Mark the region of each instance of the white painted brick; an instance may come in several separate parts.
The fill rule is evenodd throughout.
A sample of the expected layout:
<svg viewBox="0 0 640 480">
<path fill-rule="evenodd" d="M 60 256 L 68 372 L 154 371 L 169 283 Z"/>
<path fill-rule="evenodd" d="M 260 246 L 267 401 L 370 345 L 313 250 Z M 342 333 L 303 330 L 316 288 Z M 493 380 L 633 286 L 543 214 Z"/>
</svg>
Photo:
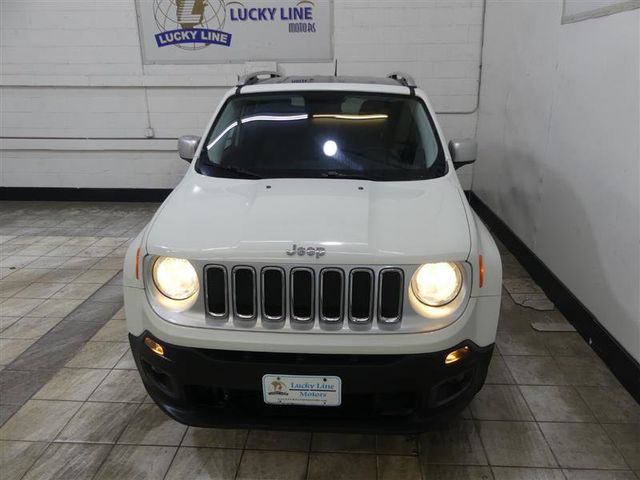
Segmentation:
<svg viewBox="0 0 640 480">
<path fill-rule="evenodd" d="M 3 136 L 36 137 L 142 138 L 150 120 L 157 138 L 174 138 L 184 133 L 200 134 L 227 88 L 251 65 L 238 64 L 186 65 L 141 65 L 134 0 L 0 0 L 0 55 L 2 62 L 0 85 L 1 132 Z M 410 72 L 425 90 L 437 111 L 473 111 L 476 105 L 482 28 L 482 0 L 335 0 L 334 5 L 334 52 L 339 61 L 339 74 L 379 76 L 397 70 Z M 179 181 L 186 164 L 176 161 L 175 152 L 93 151 L 71 153 L 67 151 L 2 150 L 1 184 L 51 186 L 171 187 Z M 474 136 L 476 114 L 439 116 L 447 136 Z M 284 74 L 333 74 L 334 62 L 273 64 Z M 86 140 L 88 148 L 99 141 Z M 30 88 L 8 88 L 22 85 Z"/>
</svg>

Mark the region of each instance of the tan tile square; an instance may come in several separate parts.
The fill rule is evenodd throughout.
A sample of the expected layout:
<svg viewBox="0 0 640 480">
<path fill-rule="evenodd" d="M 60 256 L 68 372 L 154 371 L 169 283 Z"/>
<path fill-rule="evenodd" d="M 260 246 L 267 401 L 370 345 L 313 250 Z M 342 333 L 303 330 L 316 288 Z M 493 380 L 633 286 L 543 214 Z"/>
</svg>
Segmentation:
<svg viewBox="0 0 640 480">
<path fill-rule="evenodd" d="M 121 309 L 116 312 L 112 318 L 112 320 L 126 320 L 125 311 L 124 307 L 121 308 Z"/>
<path fill-rule="evenodd" d="M 3 480 L 20 480 L 26 472 L 46 448 L 47 442 L 0 441 L 0 477 Z"/>
<path fill-rule="evenodd" d="M 63 244 L 68 241 L 69 241 L 70 237 L 66 236 L 58 235 L 52 235 L 48 236 L 39 236 L 33 243 L 40 245 L 49 245 L 58 246 Z"/>
<path fill-rule="evenodd" d="M 182 443 L 183 446 L 213 447 L 226 448 L 233 448 L 240 449 L 244 448 L 248 434 L 248 430 L 228 429 L 213 429 L 189 427 Z"/>
<path fill-rule="evenodd" d="M 0 338 L 0 365 L 8 365 L 13 361 L 36 341 L 33 339 L 10 339 Z"/>
<path fill-rule="evenodd" d="M 70 368 L 63 368 L 32 397 L 36 399 L 67 400 L 85 401 L 108 374 L 108 370 L 98 369 Z"/>
<path fill-rule="evenodd" d="M 164 480 L 182 480 L 187 479 L 194 480 L 217 479 L 235 479 L 235 475 L 240 462 L 241 450 L 205 448 L 180 447 Z"/>
<path fill-rule="evenodd" d="M 137 370 L 112 370 L 89 398 L 90 401 L 111 402 L 122 402 L 139 403 L 143 401 L 146 395 L 146 391 L 143 385 L 139 374 Z"/>
<path fill-rule="evenodd" d="M 18 269 L 23 268 L 27 266 L 38 258 L 38 256 L 11 255 L 4 258 L 0 258 L 0 267 L 9 268 L 14 268 Z"/>
<path fill-rule="evenodd" d="M 245 448 L 252 450 L 267 450 L 298 451 L 309 451 L 311 440 L 311 433 L 307 432 L 268 431 L 264 430 L 251 430 L 248 436 Z"/>
<path fill-rule="evenodd" d="M 616 470 L 610 471 L 596 470 L 570 469 L 563 470 L 567 480 L 636 480 L 640 477 L 634 477 L 634 473 L 630 471 Z"/>
<path fill-rule="evenodd" d="M 27 287 L 30 283 L 21 281 L 15 281 L 12 279 L 8 279 L 0 281 L 0 303 L 5 299 L 12 297 Z M 1 308 L 0 313 L 3 314 Z"/>
<path fill-rule="evenodd" d="M 380 480 L 422 480 L 419 462 L 417 458 L 413 456 L 402 456 L 382 455 L 378 457 L 378 474 L 377 478 Z"/>
<path fill-rule="evenodd" d="M 101 284 L 95 283 L 69 283 L 57 292 L 52 298 L 67 299 L 74 299 L 85 300 L 91 296 L 94 292 L 100 288 Z"/>
<path fill-rule="evenodd" d="M 351 480 L 368 480 L 375 479 L 377 474 L 376 457 L 373 455 L 357 454 L 351 453 L 346 454 L 330 453 L 311 453 L 309 460 L 308 480 L 334 480 L 337 478 L 347 478 Z M 240 473 L 242 473 L 245 462 L 246 452 L 240 467 Z M 258 458 L 257 467 L 260 467 Z"/>
<path fill-rule="evenodd" d="M 94 244 L 98 241 L 98 237 L 94 236 L 78 236 L 74 237 L 69 237 L 64 243 L 65 245 L 76 246 L 80 246 L 87 247 Z"/>
<path fill-rule="evenodd" d="M 90 257 L 101 258 L 106 256 L 110 254 L 115 248 L 111 246 L 98 246 L 94 244 L 94 245 L 88 247 L 81 251 L 77 256 Z"/>
<path fill-rule="evenodd" d="M 257 451 L 247 450 L 243 454 L 236 478 L 240 480 L 270 479 L 275 480 L 301 480 L 305 478 L 308 454 L 306 453 L 295 452 Z"/>
<path fill-rule="evenodd" d="M 520 388 L 527 403 L 531 409 L 537 421 L 556 421 L 579 422 L 594 422 L 595 420 L 591 412 L 574 387 L 568 386 L 521 386 Z"/>
<path fill-rule="evenodd" d="M 59 299 L 51 298 L 46 300 L 45 300 L 37 307 L 29 313 L 29 316 L 40 317 L 65 317 L 69 314 L 82 303 L 82 300 Z"/>
<path fill-rule="evenodd" d="M 314 433 L 313 436 L 311 450 L 317 452 L 331 452 L 342 453 L 346 452 L 353 453 L 375 453 L 376 449 L 375 439 L 375 435 L 357 434 L 318 433 Z"/>
<path fill-rule="evenodd" d="M 552 357 L 544 356 L 502 356 L 510 372 L 517 383 L 521 385 L 566 385 L 567 381 Z"/>
<path fill-rule="evenodd" d="M 24 268 L 13 272 L 7 280 L 0 282 L 0 284 L 11 283 L 24 283 L 29 284 L 39 280 L 46 272 L 42 270 L 38 269 Z"/>
<path fill-rule="evenodd" d="M 100 329 L 92 339 L 92 341 L 119 342 L 128 342 L 128 332 L 126 322 L 125 320 L 110 320 Z"/>
<path fill-rule="evenodd" d="M 46 317 L 22 317 L 21 319 L 5 330 L 0 334 L 0 338 L 25 339 L 31 339 L 36 340 L 45 334 L 62 320 L 62 318 Z"/>
<path fill-rule="evenodd" d="M 109 247 L 116 247 L 120 246 L 129 240 L 129 237 L 102 237 L 92 246 Z"/>
<path fill-rule="evenodd" d="M 495 480 L 565 480 L 562 470 L 558 469 L 527 468 L 517 467 L 494 467 L 493 470 Z"/>
<path fill-rule="evenodd" d="M 116 445 L 111 452 L 95 477 L 95 480 L 111 480 L 118 479 L 155 480 L 164 478 L 177 449 L 176 447 L 140 446 L 132 446 Z"/>
<path fill-rule="evenodd" d="M 494 355 L 491 360 L 488 371 L 486 379 L 486 384 L 514 384 L 515 382 L 505 363 L 503 358 L 498 355 Z"/>
<path fill-rule="evenodd" d="M 604 424 L 603 427 L 616 446 L 618 450 L 623 456 L 628 466 L 634 469 L 640 469 L 640 427 L 635 424 Z"/>
<path fill-rule="evenodd" d="M 568 384 L 586 386 L 611 387 L 619 387 L 619 383 L 615 377 L 604 363 L 597 356 L 581 356 L 577 357 L 571 356 L 565 356 L 561 357 L 554 357 L 558 365 Z"/>
<path fill-rule="evenodd" d="M 11 317 L 1 316 L 0 319 L 0 331 L 3 331 L 10 327 L 22 317 Z"/>
<path fill-rule="evenodd" d="M 109 446 L 105 445 L 92 445 L 56 443 L 50 445 L 44 453 L 29 471 L 23 480 L 47 480 L 62 479 L 66 480 L 77 479 L 91 479 L 109 452 Z"/>
<path fill-rule="evenodd" d="M 75 279 L 72 283 L 98 283 L 103 284 L 107 282 L 120 271 L 118 270 L 89 270 Z"/>
<path fill-rule="evenodd" d="M 415 435 L 376 435 L 376 451 L 381 454 L 406 455 L 418 455 L 418 441 Z"/>
<path fill-rule="evenodd" d="M 577 388 L 581 396 L 593 412 L 598 420 L 603 423 L 632 423 L 637 425 L 640 432 L 640 406 L 623 387 L 599 387 L 579 386 Z"/>
<path fill-rule="evenodd" d="M 81 402 L 30 400 L 15 413 L 0 429 L 0 440 L 52 441 L 81 406 Z"/>
<path fill-rule="evenodd" d="M 114 368 L 114 369 L 131 370 L 136 370 L 137 368 L 130 348 L 122 357 L 118 362 Z"/>
<path fill-rule="evenodd" d="M 474 418 L 482 420 L 513 420 L 532 421 L 533 417 L 518 387 L 514 385 L 485 385 L 475 396 L 470 405 L 471 412 Z"/>
<path fill-rule="evenodd" d="M 548 443 L 562 468 L 602 469 L 624 469 L 628 467 L 601 426 L 597 424 L 579 423 L 541 423 L 540 427 Z"/>
<path fill-rule="evenodd" d="M 102 403 L 88 402 L 83 404 L 76 414 L 59 434 L 56 441 L 65 442 L 113 443 L 114 443 L 132 418 L 137 408 L 136 404 L 118 403 Z"/>
<path fill-rule="evenodd" d="M 71 245 L 67 244 L 65 245 L 61 245 L 50 251 L 45 255 L 50 256 L 71 257 L 76 255 L 83 250 L 86 246 L 75 245 Z"/>
<path fill-rule="evenodd" d="M 9 298 L 0 303 L 0 316 L 24 316 L 28 314 L 44 301 L 41 299 Z"/>
<path fill-rule="evenodd" d="M 48 253 L 56 247 L 54 245 L 50 245 L 34 243 L 34 244 L 24 246 L 14 253 L 21 255 L 32 256 L 39 257 Z"/>
<path fill-rule="evenodd" d="M 436 463 L 464 465 L 486 465 L 487 461 L 484 452 L 476 424 L 470 420 L 457 420 L 422 434 L 420 439 L 421 453 L 422 460 L 427 463 Z"/>
<path fill-rule="evenodd" d="M 37 280 L 42 283 L 45 283 L 43 282 L 62 283 L 67 284 L 76 278 L 84 272 L 84 270 L 72 269 L 57 269 L 49 272 L 44 275 Z"/>
<path fill-rule="evenodd" d="M 555 467 L 556 463 L 552 453 L 536 424 L 531 422 L 482 421 L 479 425 L 479 432 L 488 457 L 489 463 L 496 466 L 548 467 Z"/>
<path fill-rule="evenodd" d="M 106 257 L 101 259 L 95 264 L 90 269 L 110 270 L 123 269 L 123 257 Z"/>
<path fill-rule="evenodd" d="M 92 267 L 100 259 L 92 257 L 82 257 L 76 256 L 72 257 L 60 266 L 61 269 L 67 269 L 80 270 L 85 271 Z M 95 282 L 89 282 L 92 283 L 97 283 Z"/>
<path fill-rule="evenodd" d="M 60 266 L 67 261 L 69 257 L 51 256 L 43 256 L 28 265 L 30 269 L 43 269 L 43 274 L 56 268 Z"/>
<path fill-rule="evenodd" d="M 105 368 L 110 369 L 114 367 L 129 347 L 127 343 L 103 342 L 87 342 L 82 348 L 66 365 L 68 367 L 93 368 Z"/>
<path fill-rule="evenodd" d="M 549 355 L 545 342 L 545 338 L 543 333 L 531 330 L 523 332 L 499 331 L 496 338 L 496 343 L 502 356 L 515 355 L 535 355 L 540 356 Z"/>
<path fill-rule="evenodd" d="M 166 415 L 159 407 L 154 404 L 144 404 L 139 407 L 133 419 L 117 442 L 123 444 L 148 445 L 155 445 L 176 446 L 180 445 L 182 439 L 188 427 L 175 421 Z"/>
<path fill-rule="evenodd" d="M 16 298 L 45 299 L 50 297 L 63 287 L 66 285 L 63 283 L 39 283 L 37 282 L 30 285 L 16 294 L 15 297 Z"/>
<path fill-rule="evenodd" d="M 493 478 L 489 467 L 477 466 L 456 466 L 432 464 L 423 465 L 423 470 L 426 480 L 492 480 Z"/>
</svg>

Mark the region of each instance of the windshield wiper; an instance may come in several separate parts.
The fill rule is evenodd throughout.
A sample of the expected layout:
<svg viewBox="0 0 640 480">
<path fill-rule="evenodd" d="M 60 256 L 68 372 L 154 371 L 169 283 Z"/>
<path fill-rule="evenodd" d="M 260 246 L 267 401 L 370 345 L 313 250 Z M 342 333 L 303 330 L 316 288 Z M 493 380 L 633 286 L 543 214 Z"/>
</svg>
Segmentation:
<svg viewBox="0 0 640 480">
<path fill-rule="evenodd" d="M 352 179 L 369 180 L 373 181 L 381 179 L 375 176 L 356 173 L 346 173 L 335 171 L 328 171 L 319 175 L 324 178 L 339 178 Z"/>
<path fill-rule="evenodd" d="M 215 165 L 215 167 L 235 174 L 244 176 L 246 178 L 261 179 L 264 177 L 249 170 L 247 170 L 241 167 Z"/>
</svg>

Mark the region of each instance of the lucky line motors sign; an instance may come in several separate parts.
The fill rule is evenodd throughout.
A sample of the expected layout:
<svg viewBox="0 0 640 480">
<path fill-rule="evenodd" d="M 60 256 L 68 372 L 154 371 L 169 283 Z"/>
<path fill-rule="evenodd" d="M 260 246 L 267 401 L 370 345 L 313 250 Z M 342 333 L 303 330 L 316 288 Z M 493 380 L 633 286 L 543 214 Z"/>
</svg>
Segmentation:
<svg viewBox="0 0 640 480">
<path fill-rule="evenodd" d="M 236 1 L 214 0 L 137 0 L 138 23 L 144 62 L 148 64 L 178 64 L 239 62 L 252 61 L 326 61 L 332 59 L 332 0 L 254 0 Z"/>
</svg>

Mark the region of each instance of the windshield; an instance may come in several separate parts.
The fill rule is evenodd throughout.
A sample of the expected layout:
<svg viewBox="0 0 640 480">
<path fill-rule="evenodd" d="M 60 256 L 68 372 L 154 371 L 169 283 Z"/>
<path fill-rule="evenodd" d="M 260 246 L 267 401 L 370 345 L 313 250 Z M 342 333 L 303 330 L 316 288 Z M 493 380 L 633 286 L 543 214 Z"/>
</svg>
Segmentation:
<svg viewBox="0 0 640 480">
<path fill-rule="evenodd" d="M 423 102 L 412 96 L 350 92 L 328 92 L 324 91 L 238 95 L 230 98 L 223 107 L 206 141 L 196 167 L 198 172 L 211 176 L 241 178 L 272 178 L 305 177 L 360 178 L 380 181 L 419 180 L 443 176 L 447 170 L 441 145 L 432 121 Z"/>
</svg>

